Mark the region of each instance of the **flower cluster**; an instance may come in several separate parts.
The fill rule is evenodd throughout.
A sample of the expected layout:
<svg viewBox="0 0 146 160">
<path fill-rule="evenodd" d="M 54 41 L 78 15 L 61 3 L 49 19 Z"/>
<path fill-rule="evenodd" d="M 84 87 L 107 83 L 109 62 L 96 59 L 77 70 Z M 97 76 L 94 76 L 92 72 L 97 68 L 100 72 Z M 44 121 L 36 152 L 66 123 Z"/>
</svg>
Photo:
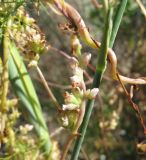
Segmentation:
<svg viewBox="0 0 146 160">
<path fill-rule="evenodd" d="M 12 11 L 13 13 L 14 7 L 15 9 L 16 1 L 15 0 L 11 1 L 11 2 L 7 0 L 2 0 L 4 1 L 0 1 L 0 26 L 2 26 L 4 21 L 5 21 L 5 20 L 9 15 Z"/>
<path fill-rule="evenodd" d="M 45 37 L 41 32 L 37 25 L 35 24 L 35 20 L 29 16 L 24 9 L 24 7 L 20 7 L 17 12 L 16 16 L 13 17 L 13 20 L 11 30 L 9 30 L 10 35 L 13 40 L 15 41 L 17 46 L 23 55 L 25 59 L 30 61 L 31 60 L 38 60 L 41 53 L 43 53 L 46 48 L 46 42 Z"/>
<path fill-rule="evenodd" d="M 0 135 L 0 145 L 3 144 L 4 144 L 8 146 L 12 146 L 10 147 L 14 146 L 15 142 L 15 133 L 13 129 L 13 128 L 15 124 L 17 119 L 19 118 L 20 114 L 17 107 L 15 105 L 17 104 L 18 100 L 16 99 L 10 99 L 12 100 L 7 100 L 6 106 L 7 104 L 7 110 L 4 112 L 6 113 L 0 112 L 0 129 L 1 127 Z M 0 102 L 1 104 L 1 100 Z"/>
<path fill-rule="evenodd" d="M 79 113 L 81 109 L 81 107 L 85 107 L 86 106 L 82 106 L 82 102 L 87 100 L 90 99 L 94 99 L 96 96 L 98 92 L 98 88 L 91 89 L 86 90 L 86 86 L 85 86 L 83 74 L 85 69 L 87 66 L 91 58 L 91 54 L 89 53 L 81 54 L 81 45 L 77 37 L 77 36 L 74 35 L 72 38 L 72 50 L 74 57 L 71 57 L 69 61 L 69 64 L 72 70 L 73 76 L 70 77 L 72 88 L 71 93 L 67 92 L 65 92 L 64 97 L 64 104 L 62 105 L 62 109 L 60 121 L 61 121 L 63 127 L 68 128 L 72 130 L 75 126 L 78 120 Z"/>
</svg>

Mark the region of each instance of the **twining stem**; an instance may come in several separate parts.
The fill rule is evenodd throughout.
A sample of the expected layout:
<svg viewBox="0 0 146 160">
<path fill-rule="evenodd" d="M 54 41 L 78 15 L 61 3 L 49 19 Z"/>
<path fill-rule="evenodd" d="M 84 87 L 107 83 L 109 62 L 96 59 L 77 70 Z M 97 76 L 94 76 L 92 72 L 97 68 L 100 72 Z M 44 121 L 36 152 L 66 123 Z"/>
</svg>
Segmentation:
<svg viewBox="0 0 146 160">
<path fill-rule="evenodd" d="M 42 72 L 38 66 L 37 64 L 36 66 L 35 66 L 37 71 L 39 75 L 46 90 L 49 96 L 49 98 L 50 96 L 53 103 L 58 110 L 61 110 L 61 108 L 58 102 L 53 93 L 48 85 L 47 81 L 45 79 L 43 74 L 42 73 Z"/>
<path fill-rule="evenodd" d="M 106 16 L 106 21 L 105 25 L 103 38 L 100 51 L 99 60 L 97 62 L 96 71 L 94 76 L 93 85 L 92 83 L 92 88 L 99 88 L 102 77 L 103 74 L 106 66 L 107 51 L 109 46 L 109 41 L 111 30 L 111 23 L 112 13 L 112 9 L 109 9 L 109 10 Z M 95 100 L 94 99 L 92 100 L 88 100 L 86 107 L 86 110 L 82 124 L 80 128 L 80 134 L 82 134 L 78 137 L 77 137 L 73 151 L 71 158 L 71 160 L 77 160 L 79 155 L 82 143 L 83 142 L 86 131 L 89 121 L 94 104 Z"/>
<path fill-rule="evenodd" d="M 65 129 L 62 127 L 57 128 L 54 132 L 51 133 L 50 138 L 54 138 L 56 135 L 61 134 L 59 133 Z"/>
</svg>

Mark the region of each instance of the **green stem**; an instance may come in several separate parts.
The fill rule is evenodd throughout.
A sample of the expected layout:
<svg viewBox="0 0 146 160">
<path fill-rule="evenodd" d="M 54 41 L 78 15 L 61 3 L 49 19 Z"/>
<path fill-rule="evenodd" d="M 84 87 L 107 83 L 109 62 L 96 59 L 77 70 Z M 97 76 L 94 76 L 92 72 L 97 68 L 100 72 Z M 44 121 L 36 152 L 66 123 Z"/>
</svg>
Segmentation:
<svg viewBox="0 0 146 160">
<path fill-rule="evenodd" d="M 108 48 L 109 44 L 109 40 L 111 31 L 111 23 L 112 13 L 112 9 L 109 9 L 109 10 L 106 16 L 106 21 L 105 25 L 103 38 L 102 43 L 100 50 L 100 53 L 99 58 L 97 62 L 96 73 L 95 72 L 92 88 L 99 88 L 103 73 L 104 73 L 106 65 L 107 53 Z M 71 160 L 77 160 L 78 158 L 82 143 L 83 142 L 86 131 L 89 121 L 91 115 L 95 100 L 93 99 L 94 100 L 89 100 L 87 103 L 86 110 L 82 124 L 80 128 L 80 130 L 81 136 L 77 138 L 75 144 L 72 155 Z"/>
<path fill-rule="evenodd" d="M 111 35 L 109 47 L 112 48 L 117 34 L 121 21 L 125 10 L 127 4 L 127 0 L 122 0 L 117 9 L 113 22 L 113 29 Z"/>
<path fill-rule="evenodd" d="M 1 85 L 1 98 L 0 109 L 3 113 L 4 112 L 7 110 L 7 104 L 6 106 L 7 101 L 8 85 L 9 84 L 8 79 L 8 59 L 9 55 L 8 42 L 9 41 L 8 37 L 8 33 L 6 29 L 5 28 L 3 40 L 2 42 L 3 44 L 3 52 L 1 56 L 2 58 L 2 69 L 1 82 L 2 80 Z"/>
<path fill-rule="evenodd" d="M 92 111 L 94 105 L 94 101 L 96 100 L 89 100 L 86 107 L 87 108 L 86 111 L 83 122 L 80 128 L 80 130 L 81 136 L 77 138 L 75 144 L 72 155 L 71 160 L 77 160 L 79 155 L 80 149 L 83 142 L 86 131 L 89 121 Z M 113 46 L 117 32 L 119 28 L 123 14 L 124 13 L 127 2 L 127 0 L 122 0 L 119 6 L 115 15 L 113 26 L 113 32 L 112 30 L 109 46 L 111 47 Z M 101 79 L 102 75 L 102 72 L 100 72 L 96 70 L 95 77 L 94 75 L 93 87 L 98 87 L 100 84 Z"/>
<path fill-rule="evenodd" d="M 108 0 L 103 0 L 103 7 L 104 5 L 105 14 L 107 14 L 108 10 L 109 4 Z"/>
</svg>

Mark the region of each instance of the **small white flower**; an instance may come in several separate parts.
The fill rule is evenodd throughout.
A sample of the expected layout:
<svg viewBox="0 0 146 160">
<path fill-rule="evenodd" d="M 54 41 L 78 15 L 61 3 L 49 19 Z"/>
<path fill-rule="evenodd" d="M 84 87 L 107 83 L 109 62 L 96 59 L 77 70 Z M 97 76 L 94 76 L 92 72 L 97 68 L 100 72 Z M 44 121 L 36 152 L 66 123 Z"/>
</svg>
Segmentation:
<svg viewBox="0 0 146 160">
<path fill-rule="evenodd" d="M 28 124 L 23 125 L 25 126 L 20 126 L 19 128 L 21 132 L 21 133 L 26 134 L 33 129 L 33 126 Z"/>
<path fill-rule="evenodd" d="M 70 78 L 71 82 L 74 83 L 81 83 L 82 81 L 82 80 L 79 76 L 75 75 L 71 77 Z"/>
<path fill-rule="evenodd" d="M 90 90 L 89 88 L 84 94 L 84 97 L 88 99 L 94 99 L 98 93 L 99 91 L 99 89 L 98 88 L 94 88 Z"/>
<path fill-rule="evenodd" d="M 74 110 L 79 108 L 79 106 L 75 104 L 64 104 L 62 107 L 62 108 L 64 111 L 67 110 Z"/>
<path fill-rule="evenodd" d="M 97 88 L 93 88 L 91 91 L 91 95 L 94 99 L 95 98 L 99 91 L 99 89 Z"/>
</svg>

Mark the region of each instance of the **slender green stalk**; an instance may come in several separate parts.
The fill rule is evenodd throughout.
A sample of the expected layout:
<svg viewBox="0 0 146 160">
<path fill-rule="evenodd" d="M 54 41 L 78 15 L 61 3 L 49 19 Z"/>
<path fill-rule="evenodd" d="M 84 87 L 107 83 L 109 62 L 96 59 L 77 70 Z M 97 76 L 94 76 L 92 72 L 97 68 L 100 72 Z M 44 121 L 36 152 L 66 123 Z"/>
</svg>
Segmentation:
<svg viewBox="0 0 146 160">
<path fill-rule="evenodd" d="M 83 122 L 80 128 L 80 130 L 81 136 L 77 138 L 75 144 L 72 155 L 71 160 L 77 160 L 79 155 L 80 149 L 83 142 L 86 131 L 89 121 L 92 111 L 94 104 L 94 100 L 89 100 L 86 107 L 86 111 Z M 117 35 L 117 32 L 119 28 L 119 26 L 121 22 L 122 17 L 127 3 L 127 0 L 122 0 L 117 11 L 115 15 L 113 26 L 113 30 L 111 34 L 110 42 L 109 47 L 112 47 L 114 43 L 116 35 Z M 93 83 L 93 87 L 98 87 L 100 84 L 101 79 L 102 75 L 102 72 L 97 72 L 97 68 L 95 74 Z"/>
<path fill-rule="evenodd" d="M 112 48 L 117 34 L 121 21 L 125 10 L 127 4 L 127 0 L 122 0 L 117 9 L 113 22 L 113 29 L 111 35 L 109 47 Z"/>
<path fill-rule="evenodd" d="M 92 88 L 99 88 L 103 73 L 104 73 L 106 66 L 107 52 L 109 45 L 109 41 L 111 33 L 112 23 L 111 25 L 112 13 L 112 9 L 109 9 L 109 10 L 106 16 L 106 21 L 105 25 L 103 38 L 102 43 L 100 50 L 100 53 L 99 58 L 97 62 L 96 73 L 95 72 Z M 80 135 L 76 140 L 74 148 L 72 155 L 71 160 L 77 160 L 78 158 L 82 143 L 83 142 L 86 131 L 88 124 L 92 111 L 94 105 L 94 101 L 96 100 L 90 100 L 87 102 L 86 111 L 84 117 L 83 122 L 80 128 L 81 137 Z"/>
<path fill-rule="evenodd" d="M 105 7 L 103 7 L 105 11 L 105 14 L 107 14 L 109 5 L 108 0 L 103 0 L 103 6 Z"/>
</svg>

